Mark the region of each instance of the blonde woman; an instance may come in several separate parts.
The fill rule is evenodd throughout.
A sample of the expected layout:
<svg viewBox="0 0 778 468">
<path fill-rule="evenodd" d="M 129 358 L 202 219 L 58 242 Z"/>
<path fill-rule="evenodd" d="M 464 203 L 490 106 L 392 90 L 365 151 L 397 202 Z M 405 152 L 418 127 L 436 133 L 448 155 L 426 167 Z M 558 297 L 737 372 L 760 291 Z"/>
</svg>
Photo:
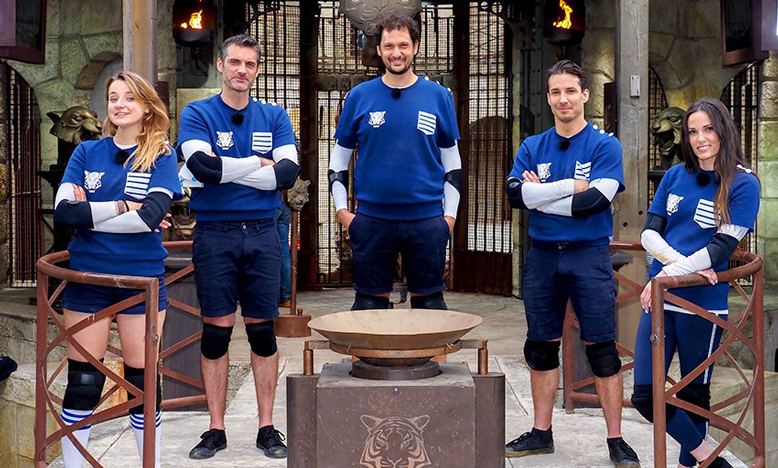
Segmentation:
<svg viewBox="0 0 778 468">
<path fill-rule="evenodd" d="M 107 81 L 106 92 L 108 116 L 104 126 L 110 137 L 101 140 L 84 142 L 76 148 L 69 162 L 55 200 L 55 223 L 78 230 L 68 249 L 71 255 L 70 268 L 74 270 L 123 275 L 154 276 L 160 279 L 159 297 L 160 327 L 167 307 L 167 295 L 163 280 L 164 260 L 168 255 L 157 228 L 166 225 L 164 218 L 175 195 L 180 193 L 175 153 L 168 143 L 169 120 L 165 106 L 149 83 L 134 72 L 121 71 Z M 68 350 L 68 381 L 63 402 L 62 418 L 69 425 L 77 423 L 92 414 L 100 398 L 106 377 L 73 348 Z M 123 310 L 116 318 L 120 337 L 125 378 L 140 390 L 144 389 L 144 368 L 145 302 Z M 124 289 L 69 283 L 64 292 L 63 303 L 65 326 L 70 327 L 109 306 L 137 294 L 138 290 Z M 95 358 L 102 359 L 106 353 L 111 321 L 105 318 L 76 334 L 75 339 Z M 80 468 L 84 459 L 69 439 L 62 438 L 63 456 L 66 468 Z M 142 458 L 143 435 L 143 405 L 130 409 L 130 419 Z M 91 426 L 85 426 L 73 434 L 86 447 Z M 160 424 L 160 413 L 157 407 L 156 425 Z M 158 449 L 156 467 L 160 466 Z M 157 429 L 157 448 L 160 433 Z"/>
</svg>

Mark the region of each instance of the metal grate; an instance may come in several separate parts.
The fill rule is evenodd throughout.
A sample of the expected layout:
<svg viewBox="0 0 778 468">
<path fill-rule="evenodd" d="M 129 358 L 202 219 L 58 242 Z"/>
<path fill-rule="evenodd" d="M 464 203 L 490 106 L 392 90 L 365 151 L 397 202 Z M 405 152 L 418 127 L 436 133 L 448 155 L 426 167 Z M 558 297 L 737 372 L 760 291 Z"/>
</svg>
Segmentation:
<svg viewBox="0 0 778 468">
<path fill-rule="evenodd" d="M 658 113 L 668 107 L 668 103 L 663 85 L 660 78 L 653 67 L 649 67 L 649 100 L 648 133 L 649 137 L 648 154 L 648 171 L 661 166 L 661 160 L 658 147 L 654 145 L 651 139 L 651 126 Z M 647 199 L 649 208 L 653 198 L 658 180 L 655 185 L 651 180 L 647 185 L 648 193 Z"/>
<path fill-rule="evenodd" d="M 10 238 L 10 286 L 15 287 L 36 287 L 36 275 L 35 262 L 43 254 L 43 237 L 42 220 L 40 215 L 41 205 L 40 178 L 37 174 L 41 167 L 40 130 L 41 121 L 37 102 L 32 89 L 23 78 L 8 66 L 9 72 L 7 76 L 8 90 L 6 98 L 8 117 L 8 151 L 11 169 Z"/>
<path fill-rule="evenodd" d="M 466 170 L 469 190 L 467 195 L 468 211 L 468 250 L 509 254 L 512 250 L 511 210 L 503 190 L 504 182 L 512 167 L 513 158 L 512 143 L 512 82 L 509 67 L 511 52 L 506 46 L 505 23 L 497 16 L 480 8 L 477 3 L 471 3 L 470 13 L 469 90 L 469 125 L 468 166 Z"/>
<path fill-rule="evenodd" d="M 723 90 L 720 99 L 729 109 L 733 119 L 740 132 L 740 138 L 741 148 L 746 159 L 757 173 L 758 151 L 757 130 L 759 111 L 759 62 L 748 66 L 734 77 Z M 753 231 L 741 240 L 738 248 L 755 253 L 757 248 L 758 224 Z M 751 285 L 751 277 L 738 280 L 743 285 Z M 731 261 L 731 267 L 741 266 L 747 262 Z"/>
</svg>

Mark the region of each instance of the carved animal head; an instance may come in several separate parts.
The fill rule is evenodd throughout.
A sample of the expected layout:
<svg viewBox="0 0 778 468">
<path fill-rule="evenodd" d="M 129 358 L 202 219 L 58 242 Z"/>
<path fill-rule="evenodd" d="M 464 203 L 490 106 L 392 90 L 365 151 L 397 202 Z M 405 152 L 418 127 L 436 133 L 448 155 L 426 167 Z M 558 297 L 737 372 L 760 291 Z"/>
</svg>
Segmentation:
<svg viewBox="0 0 778 468">
<path fill-rule="evenodd" d="M 60 139 L 67 141 L 76 145 L 88 140 L 95 140 L 99 138 L 103 131 L 102 124 L 94 111 L 82 106 L 74 106 L 64 111 L 47 112 L 47 116 L 52 120 L 54 124 L 50 130 L 50 133 Z"/>
<path fill-rule="evenodd" d="M 431 419 L 426 415 L 413 418 L 394 417 L 378 418 L 367 415 L 362 415 L 361 420 L 369 432 L 360 463 L 365 468 L 424 468 L 432 465 L 427 454 L 422 436 L 422 432 Z"/>
<path fill-rule="evenodd" d="M 653 137 L 653 144 L 657 146 L 659 150 L 663 168 L 668 169 L 672 164 L 674 158 L 680 156 L 681 146 L 683 120 L 685 111 L 677 107 L 668 107 L 658 113 L 651 125 L 651 133 Z"/>
<path fill-rule="evenodd" d="M 297 178 L 294 185 L 287 193 L 287 203 L 292 210 L 296 211 L 300 211 L 305 204 L 309 201 L 308 186 L 310 185 L 310 181 Z"/>
</svg>

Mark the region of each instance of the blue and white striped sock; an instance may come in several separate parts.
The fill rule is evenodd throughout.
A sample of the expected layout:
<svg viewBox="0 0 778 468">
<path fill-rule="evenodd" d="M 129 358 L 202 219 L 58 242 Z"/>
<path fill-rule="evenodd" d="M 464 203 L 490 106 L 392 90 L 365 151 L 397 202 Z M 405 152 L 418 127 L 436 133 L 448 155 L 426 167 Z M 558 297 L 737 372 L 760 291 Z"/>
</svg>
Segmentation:
<svg viewBox="0 0 778 468">
<path fill-rule="evenodd" d="M 134 432 L 141 460 L 143 459 L 143 444 L 144 438 L 143 434 L 144 418 L 144 414 L 130 414 L 130 423 Z M 156 413 L 155 450 L 155 468 L 160 468 L 161 440 L 161 432 L 160 428 L 161 424 L 161 413 L 158 409 Z"/>
<path fill-rule="evenodd" d="M 84 457 L 78 450 L 69 438 L 66 436 L 61 439 L 62 452 L 65 468 L 82 468 Z M 85 419 L 93 414 L 93 410 L 79 410 L 63 408 L 61 415 L 64 422 L 69 426 L 77 423 Z M 86 448 L 88 443 L 91 429 L 91 425 L 87 425 L 76 431 L 73 434 L 78 441 Z"/>
</svg>

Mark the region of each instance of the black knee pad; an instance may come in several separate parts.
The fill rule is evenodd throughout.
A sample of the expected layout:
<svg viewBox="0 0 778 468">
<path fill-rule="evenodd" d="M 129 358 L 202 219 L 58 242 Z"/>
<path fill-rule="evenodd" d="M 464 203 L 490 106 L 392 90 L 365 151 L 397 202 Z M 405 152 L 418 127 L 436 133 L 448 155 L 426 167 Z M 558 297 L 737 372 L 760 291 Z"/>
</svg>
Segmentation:
<svg viewBox="0 0 778 468">
<path fill-rule="evenodd" d="M 261 357 L 269 357 L 273 355 L 277 352 L 277 343 L 274 328 L 274 320 L 263 321 L 263 322 L 247 324 L 245 327 L 249 344 L 253 353 Z"/>
<path fill-rule="evenodd" d="M 648 421 L 653 423 L 653 396 L 652 385 L 635 385 L 631 399 L 631 401 L 636 410 Z M 674 406 L 666 404 L 666 421 L 672 420 L 676 414 L 677 408 Z"/>
<path fill-rule="evenodd" d="M 596 377 L 605 378 L 615 375 L 620 371 L 622 366 L 614 340 L 586 345 L 585 350 L 592 372 Z"/>
<path fill-rule="evenodd" d="M 443 296 L 443 291 L 423 296 L 411 296 L 411 308 L 428 309 L 448 310 L 447 304 L 445 302 Z"/>
<path fill-rule="evenodd" d="M 204 322 L 203 327 L 203 332 L 201 342 L 201 350 L 202 354 L 206 359 L 215 360 L 220 358 L 227 354 L 232 333 L 234 327 L 221 327 Z"/>
<path fill-rule="evenodd" d="M 356 292 L 354 305 L 353 303 L 351 310 L 359 310 L 382 309 L 389 309 L 389 304 L 390 302 L 388 297 L 373 296 Z"/>
<path fill-rule="evenodd" d="M 68 380 L 65 393 L 63 400 L 63 408 L 88 411 L 94 409 L 99 402 L 106 378 L 95 366 L 88 362 L 82 362 L 68 359 Z"/>
<path fill-rule="evenodd" d="M 678 399 L 688 402 L 707 410 L 710 410 L 710 384 L 699 384 L 691 383 L 679 391 L 676 395 Z M 704 417 L 691 412 L 687 412 L 688 415 L 693 422 L 698 423 L 708 422 L 708 419 Z"/>
<path fill-rule="evenodd" d="M 124 376 L 127 381 L 143 392 L 145 388 L 144 379 L 144 369 L 140 368 L 135 368 L 124 364 Z M 160 378 L 159 374 L 157 374 L 156 387 L 157 385 L 156 402 L 156 410 L 159 411 L 162 398 Z M 144 406 L 142 403 L 139 405 L 134 407 L 129 410 L 129 414 L 143 414 L 144 410 Z M 131 392 L 128 392 L 131 399 L 137 396 Z"/>
<path fill-rule="evenodd" d="M 550 371 L 558 368 L 560 364 L 559 359 L 559 350 L 561 345 L 561 341 L 537 341 L 526 339 L 524 347 L 524 356 L 530 368 L 537 371 Z"/>
</svg>

